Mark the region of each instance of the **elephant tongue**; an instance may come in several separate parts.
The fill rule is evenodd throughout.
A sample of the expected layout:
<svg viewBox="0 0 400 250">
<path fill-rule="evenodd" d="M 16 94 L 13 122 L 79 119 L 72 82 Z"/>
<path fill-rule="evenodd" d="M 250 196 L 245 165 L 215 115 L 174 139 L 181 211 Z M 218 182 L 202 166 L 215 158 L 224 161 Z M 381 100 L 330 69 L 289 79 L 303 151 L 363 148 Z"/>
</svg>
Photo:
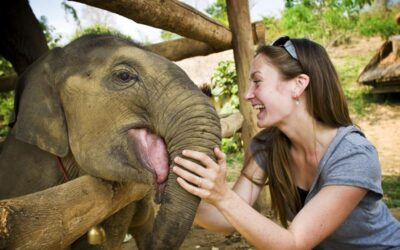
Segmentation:
<svg viewBox="0 0 400 250">
<path fill-rule="evenodd" d="M 151 171 L 155 176 L 155 181 L 159 189 L 163 189 L 169 171 L 168 158 L 167 148 L 162 138 L 150 132 L 146 129 L 130 129 L 129 132 L 130 137 L 135 140 L 135 153 L 137 157 L 145 167 Z M 161 195 L 162 192 L 160 192 L 157 196 Z M 156 190 L 161 191 L 163 190 Z"/>
</svg>

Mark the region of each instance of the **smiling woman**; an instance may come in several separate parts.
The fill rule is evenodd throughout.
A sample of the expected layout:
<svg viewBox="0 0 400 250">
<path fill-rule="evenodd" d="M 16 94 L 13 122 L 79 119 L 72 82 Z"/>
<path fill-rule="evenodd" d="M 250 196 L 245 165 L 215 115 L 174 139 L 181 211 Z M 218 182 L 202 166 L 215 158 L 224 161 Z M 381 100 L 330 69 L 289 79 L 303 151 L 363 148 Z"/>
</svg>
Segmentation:
<svg viewBox="0 0 400 250">
<path fill-rule="evenodd" d="M 226 169 L 225 156 L 217 147 L 214 151 L 217 157 L 216 162 L 200 152 L 185 150 L 182 157 L 175 158 L 174 172 L 180 176 L 177 181 L 187 191 L 200 197 L 202 201 L 196 215 L 195 222 L 206 229 L 228 233 L 237 230 L 257 249 L 400 249 L 400 223 L 392 217 L 387 207 L 382 201 L 383 193 L 381 185 L 380 165 L 375 147 L 367 140 L 362 132 L 352 124 L 338 76 L 324 48 L 320 45 L 307 39 L 293 39 L 283 36 L 271 45 L 261 46 L 257 51 L 250 70 L 250 85 L 245 95 L 246 99 L 259 111 L 257 125 L 264 129 L 253 139 L 250 149 L 253 155 L 246 163 L 239 178 L 232 189 L 225 181 Z M 251 207 L 265 184 L 270 187 L 272 207 L 282 226 L 264 217 Z"/>
</svg>

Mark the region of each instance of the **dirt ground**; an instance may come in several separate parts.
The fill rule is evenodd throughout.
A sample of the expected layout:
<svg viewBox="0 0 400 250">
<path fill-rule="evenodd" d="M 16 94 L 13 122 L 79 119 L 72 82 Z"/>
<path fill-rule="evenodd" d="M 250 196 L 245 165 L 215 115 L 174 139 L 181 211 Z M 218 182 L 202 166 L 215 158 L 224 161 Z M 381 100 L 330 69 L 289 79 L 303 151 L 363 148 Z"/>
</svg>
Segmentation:
<svg viewBox="0 0 400 250">
<path fill-rule="evenodd" d="M 375 104 L 368 114 L 360 118 L 355 118 L 355 122 L 364 132 L 369 140 L 374 144 L 378 151 L 382 167 L 382 173 L 385 175 L 400 175 L 400 142 L 399 130 L 400 128 L 400 101 L 394 104 Z M 194 249 L 212 250 L 225 249 L 254 249 L 238 234 L 227 236 L 207 231 L 199 227 L 194 226 L 186 238 L 181 248 L 185 250 Z M 363 53 L 377 50 L 381 45 L 383 41 L 377 37 L 372 39 L 356 41 L 349 45 L 333 48 L 329 48 L 328 52 L 335 63 L 340 63 L 344 57 L 352 54 Z M 193 64 L 187 61 L 183 63 L 185 70 L 189 70 L 198 66 L 200 63 L 197 59 Z M 225 60 L 229 57 L 229 53 L 226 52 L 222 54 L 221 58 Z M 218 59 L 205 58 L 204 60 L 209 64 L 209 60 L 218 61 Z M 194 76 L 197 77 L 201 80 L 201 76 Z M 196 70 L 197 74 L 200 70 Z"/>
</svg>

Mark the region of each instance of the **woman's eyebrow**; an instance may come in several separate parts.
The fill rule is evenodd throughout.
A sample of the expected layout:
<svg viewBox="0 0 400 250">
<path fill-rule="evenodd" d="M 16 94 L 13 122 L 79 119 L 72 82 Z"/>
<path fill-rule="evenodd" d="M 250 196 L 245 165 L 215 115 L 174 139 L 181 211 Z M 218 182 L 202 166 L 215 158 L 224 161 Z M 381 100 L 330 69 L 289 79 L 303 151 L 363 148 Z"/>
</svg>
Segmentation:
<svg viewBox="0 0 400 250">
<path fill-rule="evenodd" d="M 262 72 L 259 71 L 255 71 L 251 73 L 250 78 L 254 78 L 255 74 L 260 73 Z"/>
</svg>

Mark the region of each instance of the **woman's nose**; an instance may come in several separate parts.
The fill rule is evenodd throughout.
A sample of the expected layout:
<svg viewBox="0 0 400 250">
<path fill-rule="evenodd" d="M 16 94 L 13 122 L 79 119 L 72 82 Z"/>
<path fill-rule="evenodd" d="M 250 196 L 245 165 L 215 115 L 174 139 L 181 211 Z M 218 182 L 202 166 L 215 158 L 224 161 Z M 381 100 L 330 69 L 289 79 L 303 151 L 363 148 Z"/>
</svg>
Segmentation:
<svg viewBox="0 0 400 250">
<path fill-rule="evenodd" d="M 254 94 L 253 89 L 251 83 L 250 85 L 247 89 L 244 96 L 245 100 L 249 101 L 250 100 L 253 98 L 254 98 Z"/>
</svg>

